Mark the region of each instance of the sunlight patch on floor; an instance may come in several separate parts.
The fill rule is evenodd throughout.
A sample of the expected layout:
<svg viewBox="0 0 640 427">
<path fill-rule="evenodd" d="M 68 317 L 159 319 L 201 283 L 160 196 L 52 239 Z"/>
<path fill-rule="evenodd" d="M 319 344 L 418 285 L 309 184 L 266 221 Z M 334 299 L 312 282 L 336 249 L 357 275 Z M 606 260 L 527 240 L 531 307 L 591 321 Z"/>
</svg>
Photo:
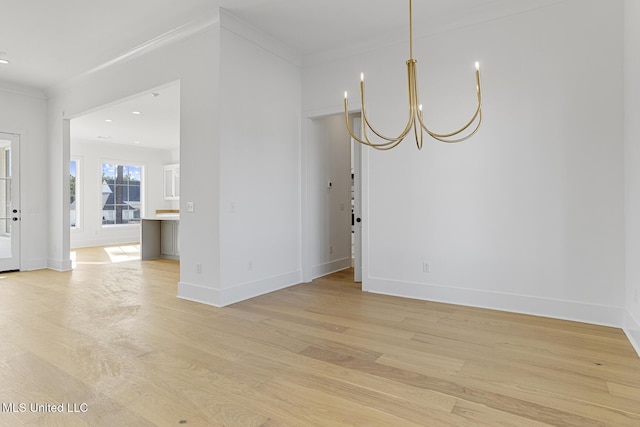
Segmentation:
<svg viewBox="0 0 640 427">
<path fill-rule="evenodd" d="M 72 269 L 79 265 L 100 265 L 130 261 L 140 260 L 140 244 L 128 244 L 122 245 L 104 247 L 88 248 L 83 248 L 79 250 L 74 250 L 70 251 L 70 259 L 72 263 Z"/>
<path fill-rule="evenodd" d="M 105 247 L 104 250 L 108 255 L 112 263 L 136 260 L 140 260 L 140 245 L 124 245 L 126 246 L 121 246 Z"/>
</svg>

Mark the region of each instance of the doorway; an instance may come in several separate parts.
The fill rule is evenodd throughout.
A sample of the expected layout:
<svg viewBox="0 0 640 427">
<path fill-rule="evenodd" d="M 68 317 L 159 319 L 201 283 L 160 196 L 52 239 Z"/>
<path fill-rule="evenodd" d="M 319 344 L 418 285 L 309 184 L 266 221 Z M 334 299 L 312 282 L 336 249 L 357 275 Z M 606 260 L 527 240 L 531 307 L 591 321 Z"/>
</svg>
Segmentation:
<svg viewBox="0 0 640 427">
<path fill-rule="evenodd" d="M 0 215 L 0 271 L 11 271 L 20 269 L 20 224 L 21 220 L 20 201 L 19 145 L 20 135 L 8 133 L 0 133 L 0 204 L 2 211 Z"/>
<path fill-rule="evenodd" d="M 140 241 L 140 224 L 142 216 L 155 216 L 157 211 L 177 211 L 180 203 L 178 197 L 167 197 L 163 189 L 166 167 L 173 166 L 175 170 L 180 158 L 180 81 L 174 81 L 115 101 L 74 117 L 70 120 L 70 162 L 71 188 L 70 249 L 135 243 Z"/>
<path fill-rule="evenodd" d="M 307 121 L 309 138 L 306 147 L 306 207 L 304 217 L 307 222 L 307 256 L 305 277 L 307 281 L 341 271 L 354 271 L 350 274 L 354 282 L 362 282 L 362 254 L 361 165 L 360 144 L 353 144 L 349 135 L 345 129 L 344 115 L 340 113 L 318 117 L 312 117 Z M 353 113 L 349 119 L 356 130 L 360 125 L 360 113 Z"/>
</svg>

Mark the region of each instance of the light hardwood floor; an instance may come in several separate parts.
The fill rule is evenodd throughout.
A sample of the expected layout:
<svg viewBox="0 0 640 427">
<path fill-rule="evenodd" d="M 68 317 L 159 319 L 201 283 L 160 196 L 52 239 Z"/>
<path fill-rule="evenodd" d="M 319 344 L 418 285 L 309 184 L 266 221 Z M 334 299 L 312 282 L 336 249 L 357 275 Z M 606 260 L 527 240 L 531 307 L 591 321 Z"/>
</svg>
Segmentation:
<svg viewBox="0 0 640 427">
<path fill-rule="evenodd" d="M 0 426 L 372 426 L 640 426 L 640 359 L 619 329 L 363 293 L 351 280 L 347 271 L 220 309 L 177 299 L 178 263 L 169 260 L 112 262 L 101 248 L 77 252 L 77 268 L 72 272 L 35 271 L 0 275 Z M 62 403 L 65 413 L 36 411 L 58 409 Z"/>
</svg>

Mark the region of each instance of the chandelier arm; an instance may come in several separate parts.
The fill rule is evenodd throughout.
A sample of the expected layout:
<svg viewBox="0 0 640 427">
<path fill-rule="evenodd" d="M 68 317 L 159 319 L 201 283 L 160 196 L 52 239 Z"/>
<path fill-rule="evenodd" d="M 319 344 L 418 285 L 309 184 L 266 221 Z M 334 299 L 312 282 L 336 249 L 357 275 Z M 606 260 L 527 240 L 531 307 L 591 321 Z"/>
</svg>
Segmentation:
<svg viewBox="0 0 640 427">
<path fill-rule="evenodd" d="M 349 122 L 348 103 L 347 99 L 345 97 L 344 103 L 345 119 L 345 123 L 349 134 L 351 138 L 364 145 L 381 150 L 385 149 L 389 149 L 394 147 L 398 145 L 403 139 L 398 139 L 389 141 L 382 143 L 377 144 L 370 141 L 367 135 L 366 126 L 363 126 L 363 138 L 356 136 Z"/>
<path fill-rule="evenodd" d="M 416 144 L 418 150 L 421 150 L 423 145 L 423 131 L 421 125 L 419 125 L 418 121 L 414 120 L 413 129 L 414 127 L 414 133 Z M 419 128 L 420 132 L 417 132 Z"/>
<path fill-rule="evenodd" d="M 388 141 L 388 143 L 376 144 L 372 145 L 380 145 L 384 146 L 397 142 L 395 141 L 401 142 L 406 136 L 411 129 L 412 125 L 413 125 L 412 121 L 414 120 L 413 116 L 413 112 L 410 108 L 408 123 L 398 137 L 389 137 L 384 135 L 375 129 L 371 124 L 366 114 L 365 103 L 365 92 L 364 81 L 362 80 L 360 84 L 361 104 L 361 108 L 363 121 L 366 127 L 368 127 L 375 135 L 381 139 Z"/>
<path fill-rule="evenodd" d="M 394 148 L 402 142 L 404 140 L 398 140 L 389 145 L 368 145 L 371 147 L 378 150 L 383 151 L 389 150 Z"/>
<path fill-rule="evenodd" d="M 365 144 L 372 147 L 380 149 L 385 149 L 385 147 L 393 147 L 403 140 L 404 136 L 402 134 L 396 138 L 389 138 L 382 135 L 377 132 L 370 124 L 363 109 L 362 116 L 364 125 L 362 129 L 362 132 L 365 140 Z M 380 142 L 376 143 L 372 142 L 367 134 L 367 130 L 371 130 L 375 135 L 384 140 L 384 142 Z"/>
<path fill-rule="evenodd" d="M 452 132 L 444 134 L 440 134 L 432 131 L 427 127 L 423 120 L 421 116 L 418 117 L 421 127 L 431 136 L 435 138 L 437 137 L 442 138 L 447 138 L 458 135 L 468 129 L 476 120 L 481 113 L 481 103 L 479 102 L 476 110 L 474 114 L 468 122 L 462 127 Z"/>
<path fill-rule="evenodd" d="M 439 141 L 446 143 L 455 143 L 464 141 L 470 138 L 474 135 L 475 135 L 479 128 L 482 122 L 482 111 L 480 110 L 478 119 L 477 124 L 471 133 L 461 138 L 455 139 L 449 139 L 445 137 L 441 137 L 436 135 L 430 134 L 433 138 Z"/>
<path fill-rule="evenodd" d="M 346 127 L 351 138 L 352 138 L 358 142 L 365 145 L 372 146 L 371 142 L 366 138 L 366 133 L 365 136 L 365 140 L 363 140 L 354 134 L 353 130 L 349 121 L 348 104 L 347 98 L 345 98 L 344 101 L 344 114 Z"/>
<path fill-rule="evenodd" d="M 411 129 L 414 120 L 410 119 L 405 128 L 399 136 L 395 138 L 386 137 L 373 128 L 370 123 L 363 111 L 363 117 L 366 127 L 378 137 L 388 142 L 377 144 L 373 145 L 385 146 L 396 142 L 400 142 L 404 139 Z"/>
<path fill-rule="evenodd" d="M 475 112 L 469 121 L 459 129 L 449 133 L 441 134 L 431 131 L 424 122 L 421 112 L 418 115 L 418 120 L 421 126 L 428 134 L 436 139 L 443 138 L 449 138 L 457 135 L 468 129 L 478 117 L 481 112 L 482 101 L 479 70 L 476 70 L 477 105 Z M 413 61 L 413 73 L 410 73 L 410 80 L 413 84 L 415 97 L 415 105 L 419 105 L 418 95 L 416 61 Z"/>
<path fill-rule="evenodd" d="M 364 141 L 363 141 L 359 138 L 353 133 L 353 129 L 351 127 L 351 123 L 349 123 L 349 111 L 347 105 L 347 101 L 345 97 L 344 104 L 344 121 L 347 126 L 347 132 L 349 132 L 349 136 L 357 141 L 361 144 L 368 144 Z"/>
<path fill-rule="evenodd" d="M 409 100 L 410 112 L 413 121 L 414 135 L 418 150 L 421 150 L 423 145 L 423 131 L 421 121 L 421 117 L 422 113 L 419 104 L 417 86 L 416 67 L 417 61 L 412 58 L 406 62 L 407 66 L 408 87 L 409 93 Z M 418 127 L 419 129 L 419 136 L 418 133 Z"/>
</svg>

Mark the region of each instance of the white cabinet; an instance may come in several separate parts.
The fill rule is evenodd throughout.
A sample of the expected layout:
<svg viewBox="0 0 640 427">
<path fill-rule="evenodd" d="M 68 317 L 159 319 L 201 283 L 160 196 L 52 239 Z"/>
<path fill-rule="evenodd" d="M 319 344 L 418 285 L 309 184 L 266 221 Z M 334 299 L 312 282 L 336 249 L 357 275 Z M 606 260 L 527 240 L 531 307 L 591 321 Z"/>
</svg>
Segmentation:
<svg viewBox="0 0 640 427">
<path fill-rule="evenodd" d="M 179 257 L 179 221 L 165 220 L 161 221 L 160 240 L 160 250 L 161 256 L 172 257 Z"/>
<path fill-rule="evenodd" d="M 170 165 L 164 165 L 164 200 L 179 200 L 180 184 L 180 164 L 172 164 Z"/>
<path fill-rule="evenodd" d="M 141 259 L 144 260 L 163 258 L 179 260 L 179 219 L 151 218 L 143 218 L 141 224 L 140 249 L 141 255 Z"/>
</svg>

